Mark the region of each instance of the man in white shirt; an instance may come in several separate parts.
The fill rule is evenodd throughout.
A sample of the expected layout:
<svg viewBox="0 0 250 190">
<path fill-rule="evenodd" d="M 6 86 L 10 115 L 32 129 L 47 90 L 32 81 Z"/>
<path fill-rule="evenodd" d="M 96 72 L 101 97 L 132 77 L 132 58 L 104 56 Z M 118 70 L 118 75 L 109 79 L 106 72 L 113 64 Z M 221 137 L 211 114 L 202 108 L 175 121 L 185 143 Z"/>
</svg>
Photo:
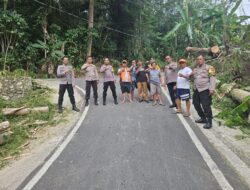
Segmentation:
<svg viewBox="0 0 250 190">
<path fill-rule="evenodd" d="M 190 84 L 189 79 L 192 74 L 192 68 L 191 70 L 188 66 L 187 68 L 187 61 L 184 59 L 180 59 L 179 61 L 180 69 L 178 72 L 176 88 L 176 96 L 177 112 L 175 113 L 182 113 L 181 102 L 181 100 L 186 101 L 186 114 L 184 114 L 184 116 L 189 117 L 190 115 L 190 105 L 191 107 L 190 98 Z"/>
</svg>

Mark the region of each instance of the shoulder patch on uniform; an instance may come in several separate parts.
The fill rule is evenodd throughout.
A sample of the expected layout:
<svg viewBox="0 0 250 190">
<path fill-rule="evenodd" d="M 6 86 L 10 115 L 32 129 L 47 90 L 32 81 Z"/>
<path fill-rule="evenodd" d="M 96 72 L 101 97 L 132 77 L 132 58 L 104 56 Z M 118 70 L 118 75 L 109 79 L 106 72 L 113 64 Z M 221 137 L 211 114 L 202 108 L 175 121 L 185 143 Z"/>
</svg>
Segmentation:
<svg viewBox="0 0 250 190">
<path fill-rule="evenodd" d="M 214 67 L 213 66 L 209 66 L 208 72 L 210 76 L 214 76 L 216 73 L 216 71 Z"/>
</svg>

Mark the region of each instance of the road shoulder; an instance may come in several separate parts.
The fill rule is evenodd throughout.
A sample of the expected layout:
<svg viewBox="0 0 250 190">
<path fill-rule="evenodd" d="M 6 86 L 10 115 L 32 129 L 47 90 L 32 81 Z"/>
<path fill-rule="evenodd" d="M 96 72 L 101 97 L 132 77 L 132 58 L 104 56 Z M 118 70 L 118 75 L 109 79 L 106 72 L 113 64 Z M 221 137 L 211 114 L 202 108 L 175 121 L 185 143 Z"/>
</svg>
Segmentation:
<svg viewBox="0 0 250 190">
<path fill-rule="evenodd" d="M 246 184 L 250 189 L 250 179 L 249 156 L 250 150 L 249 143 L 249 139 L 237 140 L 236 137 L 238 135 L 242 135 L 241 131 L 237 129 L 231 129 L 225 126 L 219 125 L 219 124 L 218 120 L 214 119 L 213 122 L 214 127 L 212 129 L 208 130 L 202 128 L 202 125 L 198 124 L 197 124 L 193 121 L 198 118 L 198 115 L 195 110 L 193 106 L 191 108 L 191 115 L 190 119 L 192 120 L 193 124 L 199 128 L 201 132 L 205 135 L 208 140 L 230 166 L 240 177 Z M 182 102 L 182 108 L 185 109 L 185 102 Z M 165 93 L 169 94 L 168 93 L 165 89 L 163 89 Z M 215 112 L 218 110 L 212 110 Z"/>
<path fill-rule="evenodd" d="M 82 112 L 78 113 L 71 111 L 71 105 L 69 99 L 65 93 L 64 103 L 64 107 L 68 110 L 62 115 L 58 115 L 58 120 L 61 117 L 65 117 L 62 122 L 59 123 L 54 126 L 50 126 L 42 128 L 37 133 L 33 139 L 29 140 L 29 144 L 18 159 L 11 161 L 10 164 L 0 171 L 0 189 L 9 190 L 15 189 L 37 168 L 42 165 L 45 161 L 51 154 L 61 143 L 67 135 L 72 129 L 81 116 Z M 47 86 L 53 90 L 51 97 L 51 102 L 56 105 L 58 96 L 58 87 L 59 85 L 57 80 L 38 80 L 37 83 Z M 80 90 L 76 88 L 75 91 L 75 95 L 77 106 L 83 108 L 83 94 Z"/>
</svg>

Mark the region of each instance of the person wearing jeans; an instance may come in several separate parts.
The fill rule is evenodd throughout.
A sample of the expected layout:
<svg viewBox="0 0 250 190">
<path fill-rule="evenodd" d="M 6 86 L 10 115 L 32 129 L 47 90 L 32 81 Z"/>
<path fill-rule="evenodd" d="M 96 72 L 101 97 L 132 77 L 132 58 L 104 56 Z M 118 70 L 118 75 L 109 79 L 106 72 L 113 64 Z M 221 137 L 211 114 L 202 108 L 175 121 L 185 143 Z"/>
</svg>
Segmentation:
<svg viewBox="0 0 250 190">
<path fill-rule="evenodd" d="M 72 110 L 79 112 L 80 111 L 76 106 L 73 87 L 75 86 L 75 80 L 73 67 L 68 65 L 68 59 L 65 55 L 65 57 L 63 57 L 63 64 L 58 66 L 57 71 L 57 77 L 60 78 L 59 94 L 58 103 L 58 113 L 62 113 L 62 109 L 63 99 L 66 89 L 68 92 L 69 97 L 72 105 Z"/>
<path fill-rule="evenodd" d="M 93 90 L 94 95 L 95 105 L 98 105 L 98 97 L 97 86 L 99 82 L 99 78 L 96 66 L 93 64 L 93 60 L 92 56 L 88 56 L 87 58 L 87 62 L 80 68 L 86 72 L 85 74 L 86 86 L 86 94 L 85 98 L 86 102 L 85 101 L 85 106 L 88 106 L 89 104 L 90 95 L 91 91 L 91 85 Z"/>
<path fill-rule="evenodd" d="M 138 67 L 136 71 L 137 81 L 137 85 L 139 97 L 139 102 L 146 101 L 144 102 L 148 102 L 148 92 L 147 83 L 149 80 L 148 74 L 146 70 L 148 68 L 143 67 L 143 62 L 139 60 L 138 59 L 137 65 L 138 63 Z"/>
<path fill-rule="evenodd" d="M 170 108 L 176 107 L 176 96 L 174 88 L 176 86 L 177 74 L 177 63 L 173 61 L 171 57 L 170 56 L 166 56 L 165 59 L 168 64 L 168 65 L 165 66 L 165 70 L 166 82 L 168 88 L 172 103 L 172 105 L 170 105 Z"/>
<path fill-rule="evenodd" d="M 108 87 L 110 87 L 114 99 L 114 103 L 117 105 L 118 104 L 116 90 L 115 82 L 115 78 L 113 70 L 113 68 L 110 64 L 110 62 L 109 58 L 104 58 L 104 64 L 101 66 L 100 71 L 102 73 L 104 73 L 104 77 L 103 90 L 103 105 L 106 105 L 106 99 Z"/>
</svg>

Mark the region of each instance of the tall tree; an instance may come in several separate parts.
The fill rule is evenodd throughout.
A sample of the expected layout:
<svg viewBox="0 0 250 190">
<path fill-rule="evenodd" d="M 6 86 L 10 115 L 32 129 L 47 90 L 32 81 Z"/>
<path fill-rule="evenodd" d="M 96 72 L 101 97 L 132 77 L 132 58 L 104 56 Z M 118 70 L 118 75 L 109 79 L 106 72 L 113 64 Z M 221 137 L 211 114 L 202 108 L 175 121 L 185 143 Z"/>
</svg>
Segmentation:
<svg viewBox="0 0 250 190">
<path fill-rule="evenodd" d="M 89 36 L 88 43 L 87 56 L 91 56 L 92 52 L 92 46 L 93 38 L 92 34 L 94 25 L 94 0 L 89 0 L 89 4 L 88 19 Z"/>
</svg>

